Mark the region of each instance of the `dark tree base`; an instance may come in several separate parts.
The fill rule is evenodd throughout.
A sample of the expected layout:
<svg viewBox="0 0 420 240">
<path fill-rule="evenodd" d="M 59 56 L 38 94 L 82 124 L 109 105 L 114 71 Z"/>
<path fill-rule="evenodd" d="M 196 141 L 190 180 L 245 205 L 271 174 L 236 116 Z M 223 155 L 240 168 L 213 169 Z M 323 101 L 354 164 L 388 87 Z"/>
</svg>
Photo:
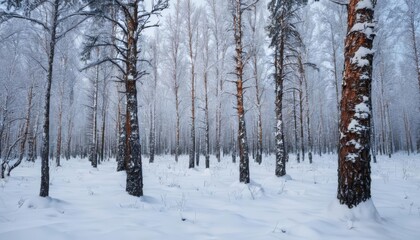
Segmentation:
<svg viewBox="0 0 420 240">
<path fill-rule="evenodd" d="M 143 191 L 142 174 L 141 167 L 137 166 L 138 167 L 133 167 L 127 170 L 126 191 L 131 195 L 136 196 L 138 197 L 143 196 Z"/>
</svg>

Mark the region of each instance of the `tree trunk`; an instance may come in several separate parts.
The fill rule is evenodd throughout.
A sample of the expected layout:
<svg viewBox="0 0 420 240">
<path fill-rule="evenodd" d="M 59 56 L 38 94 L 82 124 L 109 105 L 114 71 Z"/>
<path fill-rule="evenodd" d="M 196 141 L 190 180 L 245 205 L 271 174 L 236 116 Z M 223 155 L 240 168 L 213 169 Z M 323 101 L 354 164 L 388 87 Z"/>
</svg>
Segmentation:
<svg viewBox="0 0 420 240">
<path fill-rule="evenodd" d="M 275 113 L 276 117 L 275 140 L 275 151 L 276 161 L 275 176 L 280 177 L 286 175 L 286 155 L 284 143 L 283 118 L 282 110 L 283 104 L 283 94 L 284 72 L 283 74 L 284 66 L 284 38 L 280 42 L 280 46 L 276 46 L 275 51 Z"/>
<path fill-rule="evenodd" d="M 117 162 L 117 171 L 121 171 L 125 170 L 125 158 L 126 142 L 127 134 L 125 125 L 126 121 L 126 119 L 125 115 L 121 114 L 119 114 L 119 124 L 118 129 L 119 127 L 118 134 L 118 139 L 117 154 L 116 158 Z"/>
<path fill-rule="evenodd" d="M 194 162 L 196 147 L 195 124 L 195 55 L 193 47 L 193 28 L 192 11 L 191 0 L 187 0 L 187 15 L 188 41 L 189 55 L 191 67 L 190 72 L 191 70 L 191 127 L 190 140 L 189 163 L 189 168 L 194 168 Z"/>
<path fill-rule="evenodd" d="M 339 162 L 338 171 L 338 192 L 337 197 L 342 205 L 346 205 L 351 208 L 371 198 L 370 155 L 370 119 L 372 68 L 373 53 L 372 48 L 374 33 L 373 4 L 371 0 L 350 0 L 348 7 L 348 32 L 345 43 L 345 68 L 343 82 L 341 106 Z M 361 8 L 359 3 L 364 3 Z"/>
<path fill-rule="evenodd" d="M 175 161 L 178 162 L 179 151 L 180 141 L 180 110 L 179 93 L 179 87 L 177 84 L 175 87 L 175 92 L 176 116 L 176 131 L 175 156 Z"/>
<path fill-rule="evenodd" d="M 303 107 L 303 103 L 304 99 L 303 94 L 303 83 L 302 85 L 303 79 L 300 80 L 299 100 L 299 112 L 300 130 L 300 145 L 302 156 L 302 161 L 305 161 L 305 154 L 304 137 L 304 126 Z"/>
<path fill-rule="evenodd" d="M 137 93 L 136 82 L 138 76 L 137 65 L 138 53 L 137 42 L 138 40 L 136 34 L 139 23 L 138 12 L 138 3 L 130 4 L 130 14 L 126 13 L 127 37 L 127 54 L 126 71 L 127 75 L 125 80 L 127 104 L 126 109 L 126 122 L 125 126 L 127 135 L 126 139 L 125 160 L 125 169 L 127 174 L 126 183 L 126 191 L 131 195 L 139 197 L 139 196 L 143 196 L 143 186 L 142 165 L 138 113 Z"/>
<path fill-rule="evenodd" d="M 209 113 L 208 94 L 208 77 L 207 70 L 205 70 L 204 77 L 203 76 L 204 82 L 205 102 L 205 167 L 208 168 L 209 168 L 210 164 L 210 132 Z M 208 43 L 207 45 L 207 54 L 208 52 Z"/>
<path fill-rule="evenodd" d="M 235 138 L 235 132 L 233 128 L 232 127 L 231 142 L 231 149 L 232 163 L 236 163 L 236 157 L 237 153 L 236 150 L 237 148 Z"/>
<path fill-rule="evenodd" d="M 243 1 L 239 0 L 236 0 L 234 17 L 234 32 L 235 46 L 236 75 L 237 79 L 236 84 L 237 95 L 236 93 L 237 103 L 238 125 L 239 125 L 238 132 L 238 141 L 240 162 L 239 169 L 240 174 L 239 178 L 240 182 L 246 183 L 250 183 L 249 166 L 249 161 L 248 148 L 246 127 L 245 116 L 243 89 L 243 72 L 244 66 L 243 61 L 242 28 L 242 15 L 243 11 L 241 7 Z"/>
<path fill-rule="evenodd" d="M 49 196 L 49 143 L 49 138 L 50 104 L 51 89 L 53 70 L 54 60 L 56 40 L 56 32 L 58 16 L 59 6 L 59 0 L 54 0 L 53 5 L 52 18 L 49 47 L 48 62 L 47 82 L 47 86 L 45 96 L 44 116 L 42 149 L 41 154 L 41 175 L 40 196 L 45 197 Z"/>
<path fill-rule="evenodd" d="M 92 134 L 89 157 L 91 164 L 94 168 L 97 168 L 98 163 L 97 144 L 98 144 L 97 137 L 97 120 L 98 100 L 98 95 L 99 75 L 99 66 L 96 66 L 96 74 L 95 78 L 93 82 L 93 101 L 91 109 L 92 111 L 92 117 L 91 122 L 92 120 L 92 130 L 91 128 Z"/>
<path fill-rule="evenodd" d="M 150 111 L 150 121 L 149 140 L 149 163 L 153 163 L 154 162 L 155 148 L 155 125 L 154 121 L 155 117 L 154 110 L 155 112 L 154 105 L 154 103 L 152 103 L 153 106 L 151 106 Z"/>
<path fill-rule="evenodd" d="M 105 157 L 105 142 L 106 126 L 106 122 L 107 112 L 106 110 L 108 106 L 108 96 L 107 83 L 105 77 L 103 81 L 102 96 L 102 103 L 101 116 L 102 120 L 101 127 L 101 144 L 100 150 L 101 148 L 99 162 L 103 162 Z"/>
<path fill-rule="evenodd" d="M 300 156 L 298 148 L 298 137 L 297 120 L 296 104 L 296 100 L 295 91 L 293 88 L 292 92 L 293 98 L 293 112 L 294 130 L 294 149 L 297 156 L 297 162 L 300 163 Z"/>
</svg>

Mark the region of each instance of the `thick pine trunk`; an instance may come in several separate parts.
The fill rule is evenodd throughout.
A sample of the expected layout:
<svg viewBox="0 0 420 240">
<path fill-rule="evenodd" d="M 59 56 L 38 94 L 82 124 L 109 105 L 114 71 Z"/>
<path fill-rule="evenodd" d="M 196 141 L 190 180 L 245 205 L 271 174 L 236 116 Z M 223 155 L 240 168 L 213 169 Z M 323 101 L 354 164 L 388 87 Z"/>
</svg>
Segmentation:
<svg viewBox="0 0 420 240">
<path fill-rule="evenodd" d="M 126 140 L 125 163 L 126 161 L 125 169 L 127 173 L 126 190 L 130 195 L 137 196 L 142 196 L 143 194 L 142 164 L 141 155 L 141 148 L 140 144 L 139 131 L 137 110 L 138 108 L 137 99 L 136 80 L 129 79 L 126 84 L 127 88 L 127 97 L 126 128 L 127 136 Z"/>
<path fill-rule="evenodd" d="M 125 169 L 127 174 L 126 183 L 126 190 L 130 195 L 137 196 L 143 196 L 143 186 L 142 165 L 141 152 L 140 137 L 138 115 L 138 107 L 136 81 L 138 76 L 137 67 L 138 52 L 137 43 L 137 37 L 136 35 L 139 23 L 138 12 L 138 6 L 136 2 L 130 8 L 130 14 L 126 13 L 127 35 L 127 56 L 126 69 L 127 75 L 125 80 L 127 104 L 126 107 L 126 120 L 125 125 L 127 136 L 126 135 L 125 162 Z"/>
<path fill-rule="evenodd" d="M 374 24 L 373 21 L 373 5 L 371 0 L 350 0 L 348 7 L 348 32 L 345 43 L 345 67 L 343 83 L 341 106 L 340 131 L 339 163 L 338 170 L 338 192 L 337 196 L 341 204 L 346 205 L 351 208 L 371 198 L 370 142 L 371 94 L 372 68 L 373 52 L 372 53 L 373 33 Z"/>
</svg>

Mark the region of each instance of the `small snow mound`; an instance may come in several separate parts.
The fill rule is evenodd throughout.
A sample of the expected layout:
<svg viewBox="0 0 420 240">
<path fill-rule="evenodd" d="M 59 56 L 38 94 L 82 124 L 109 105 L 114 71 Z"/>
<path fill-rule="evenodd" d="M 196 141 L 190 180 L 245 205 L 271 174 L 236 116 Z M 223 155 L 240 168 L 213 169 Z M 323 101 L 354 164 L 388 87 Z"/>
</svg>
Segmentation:
<svg viewBox="0 0 420 240">
<path fill-rule="evenodd" d="M 52 208 L 56 209 L 61 207 L 66 204 L 66 202 L 58 199 L 56 199 L 49 197 L 33 197 L 35 198 L 23 199 L 19 200 L 18 204 L 19 208 L 26 209 L 26 208 L 31 209 L 43 209 Z"/>
<path fill-rule="evenodd" d="M 152 204 L 156 204 L 160 202 L 155 198 L 150 196 L 141 196 L 140 199 L 141 202 Z"/>
<path fill-rule="evenodd" d="M 229 186 L 233 189 L 231 190 L 229 195 L 238 200 L 239 199 L 252 199 L 252 200 L 263 197 L 264 195 L 264 189 L 261 184 L 259 184 L 253 181 L 249 182 L 251 183 L 246 184 L 238 182 L 234 182 Z"/>
<path fill-rule="evenodd" d="M 286 181 L 290 181 L 294 179 L 289 175 L 287 174 L 285 175 L 280 177 L 280 179 L 284 179 Z"/>
<path fill-rule="evenodd" d="M 346 221 L 348 223 L 355 221 L 374 221 L 379 222 L 380 218 L 379 214 L 371 199 L 361 203 L 355 207 L 349 209 L 347 205 L 340 204 L 338 200 L 333 200 L 328 207 L 329 216 L 338 218 L 338 219 Z"/>
</svg>

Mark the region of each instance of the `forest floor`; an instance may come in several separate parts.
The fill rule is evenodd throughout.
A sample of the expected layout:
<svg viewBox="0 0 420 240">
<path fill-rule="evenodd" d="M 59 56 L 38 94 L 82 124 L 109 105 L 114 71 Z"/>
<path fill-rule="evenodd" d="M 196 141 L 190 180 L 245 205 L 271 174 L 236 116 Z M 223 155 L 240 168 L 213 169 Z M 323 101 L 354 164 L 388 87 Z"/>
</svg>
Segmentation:
<svg viewBox="0 0 420 240">
<path fill-rule="evenodd" d="M 62 160 L 62 167 L 52 167 L 50 179 L 50 198 L 38 198 L 40 182 L 40 160 L 34 164 L 26 162 L 12 172 L 12 176 L 0 181 L 0 240 L 32 239 L 55 240 L 93 239 L 110 240 L 145 239 L 183 239 L 224 239 L 228 240 L 241 239 L 257 240 L 266 239 L 357 239 L 376 240 L 397 239 L 420 239 L 420 156 L 397 153 L 392 158 L 378 157 L 378 164 L 372 164 L 372 192 L 373 200 L 349 211 L 338 204 L 336 199 L 337 177 L 337 155 L 314 156 L 314 163 L 310 165 L 307 161 L 297 164 L 291 154 L 287 168 L 288 176 L 281 178 L 274 177 L 274 157 L 264 157 L 261 165 L 250 163 L 251 184 L 246 185 L 238 182 L 238 164 L 231 163 L 228 157 L 218 164 L 212 155 L 210 169 L 205 169 L 203 156 L 199 167 L 188 169 L 188 156 L 183 156 L 177 164 L 171 156 L 159 156 L 152 165 L 147 158 L 143 158 L 144 188 L 145 196 L 140 198 L 129 196 L 125 191 L 125 172 L 116 172 L 116 162 L 112 160 L 104 163 L 94 170 L 86 159 Z"/>
</svg>

